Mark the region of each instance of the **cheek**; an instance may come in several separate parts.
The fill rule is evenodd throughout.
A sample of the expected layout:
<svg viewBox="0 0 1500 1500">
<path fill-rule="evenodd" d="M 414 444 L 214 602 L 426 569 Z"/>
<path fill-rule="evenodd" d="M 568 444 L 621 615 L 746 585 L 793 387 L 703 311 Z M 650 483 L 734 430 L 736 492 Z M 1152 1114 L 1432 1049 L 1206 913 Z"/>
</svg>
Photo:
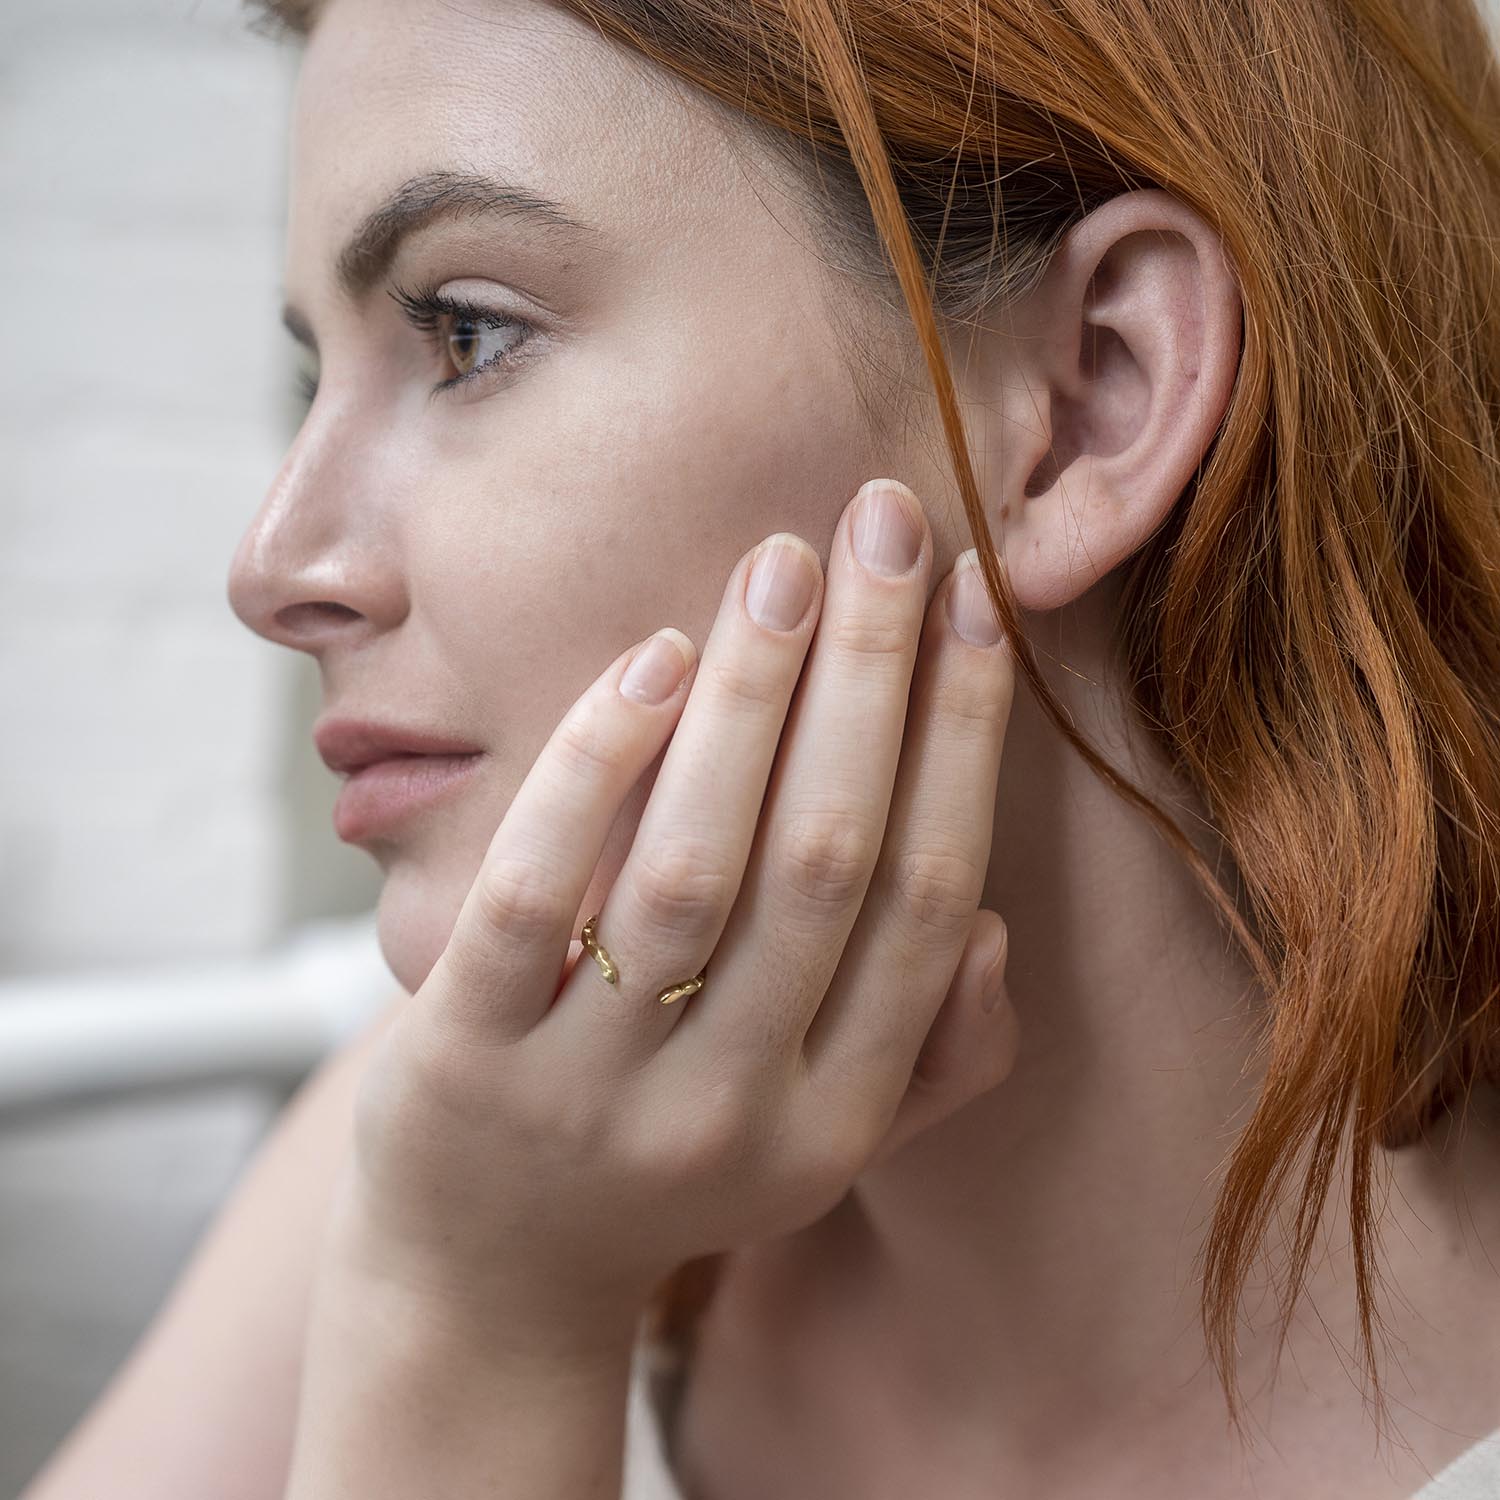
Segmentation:
<svg viewBox="0 0 1500 1500">
<path fill-rule="evenodd" d="M 442 489 L 457 499 L 423 525 L 428 608 L 442 617 L 452 665 L 503 698 L 511 711 L 550 725 L 616 654 L 666 623 L 678 626 L 702 646 L 719 610 L 729 574 L 745 551 L 772 531 L 793 530 L 826 556 L 838 517 L 855 490 L 879 466 L 830 335 L 813 338 L 807 321 L 781 323 L 708 310 L 701 321 L 667 335 L 590 339 L 550 360 L 534 379 L 494 397 L 487 444 L 441 465 Z"/>
<path fill-rule="evenodd" d="M 619 653 L 663 624 L 675 624 L 703 646 L 718 613 L 729 574 L 743 553 L 773 530 L 797 531 L 825 556 L 840 513 L 860 483 L 885 465 L 871 450 L 844 372 L 829 354 L 810 350 L 803 332 L 763 324 L 760 338 L 733 346 L 701 337 L 656 345 L 628 379 L 607 361 L 513 402 L 498 398 L 492 431 L 470 428 L 473 451 L 433 458 L 419 522 L 405 537 L 414 650 L 428 661 L 433 697 L 491 751 L 488 772 L 472 793 L 427 819 L 405 846 L 423 875 L 405 895 L 389 880 L 382 898 L 382 934 L 408 985 L 434 960 L 513 795 L 566 710 Z M 575 924 L 599 909 L 626 856 L 661 762 L 659 756 L 624 800 Z"/>
<path fill-rule="evenodd" d="M 606 661 L 616 651 L 667 623 L 683 628 L 701 647 L 718 611 L 729 574 L 745 552 L 774 530 L 793 530 L 825 554 L 839 514 L 868 472 L 873 457 L 844 370 L 801 329 L 758 320 L 747 328 L 744 311 L 724 312 L 720 321 L 678 329 L 608 366 L 620 372 L 613 381 L 600 378 L 555 446 L 545 473 L 551 523 L 538 529 L 563 540 L 563 555 L 550 570 L 557 597 L 574 601 L 574 614 L 559 626 Z"/>
</svg>

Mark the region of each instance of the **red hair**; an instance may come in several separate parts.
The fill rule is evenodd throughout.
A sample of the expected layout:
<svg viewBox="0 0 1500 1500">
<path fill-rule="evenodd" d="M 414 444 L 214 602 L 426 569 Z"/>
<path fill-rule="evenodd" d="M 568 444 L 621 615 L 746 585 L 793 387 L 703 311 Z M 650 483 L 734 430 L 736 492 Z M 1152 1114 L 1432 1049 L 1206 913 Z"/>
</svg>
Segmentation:
<svg viewBox="0 0 1500 1500">
<path fill-rule="evenodd" d="M 1181 854 L 1256 970 L 1268 1000 L 1255 1063 L 1265 1071 L 1253 1112 L 1233 1145 L 1203 1250 L 1202 1329 L 1237 1422 L 1234 1351 L 1239 1299 L 1288 1181 L 1299 1187 L 1280 1305 L 1285 1336 L 1345 1137 L 1362 1362 L 1383 1405 L 1375 1353 L 1376 1152 L 1406 1146 L 1500 1075 L 1500 325 L 1500 96 L 1494 42 L 1472 0 L 802 0 L 555 0 L 737 112 L 799 165 L 816 223 L 898 282 L 935 395 L 986 583 L 1032 693 L 1064 739 Z M 1240 896 L 1222 885 L 1167 811 L 1117 773 L 1074 728 L 1038 670 L 990 532 L 939 330 L 1031 285 L 1063 233 L 1097 203 L 1138 185 L 1170 190 L 1217 228 L 1239 281 L 1245 316 L 1243 360 L 1221 429 L 1167 523 L 1127 562 L 1117 636 L 1134 712 L 1172 766 L 1200 793 L 1237 867 Z M 719 1256 L 686 1265 L 660 1290 L 657 1326 L 671 1333 L 707 1298 Z M 294 31 L 313 25 L 315 0 L 259 0 Z"/>
</svg>

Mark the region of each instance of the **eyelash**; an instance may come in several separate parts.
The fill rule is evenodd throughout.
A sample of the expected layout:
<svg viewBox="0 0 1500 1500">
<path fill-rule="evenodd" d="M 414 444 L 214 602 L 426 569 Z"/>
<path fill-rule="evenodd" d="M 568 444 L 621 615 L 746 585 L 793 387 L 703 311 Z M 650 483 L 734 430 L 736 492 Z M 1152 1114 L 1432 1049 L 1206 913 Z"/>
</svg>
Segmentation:
<svg viewBox="0 0 1500 1500">
<path fill-rule="evenodd" d="M 394 286 L 388 293 L 400 306 L 408 322 L 427 335 L 435 351 L 441 355 L 445 353 L 448 337 L 438 330 L 439 318 L 448 317 L 455 321 L 493 330 L 506 329 L 522 331 L 522 337 L 506 351 L 495 355 L 474 369 L 440 382 L 433 388 L 433 395 L 463 384 L 514 358 L 535 332 L 533 325 L 521 319 L 442 294 L 434 286 L 426 285 L 413 289 Z"/>
<path fill-rule="evenodd" d="M 388 293 L 400 306 L 404 316 L 411 325 L 425 334 L 436 352 L 443 356 L 447 346 L 447 336 L 438 329 L 438 322 L 443 317 L 493 330 L 510 329 L 521 331 L 523 335 L 508 350 L 493 356 L 474 369 L 440 382 L 433 389 L 432 396 L 463 384 L 512 359 L 535 333 L 535 326 L 524 320 L 442 294 L 435 287 L 428 285 L 413 289 L 394 286 Z M 304 403 L 311 404 L 316 394 L 319 382 L 303 370 L 298 376 L 299 393 Z"/>
</svg>

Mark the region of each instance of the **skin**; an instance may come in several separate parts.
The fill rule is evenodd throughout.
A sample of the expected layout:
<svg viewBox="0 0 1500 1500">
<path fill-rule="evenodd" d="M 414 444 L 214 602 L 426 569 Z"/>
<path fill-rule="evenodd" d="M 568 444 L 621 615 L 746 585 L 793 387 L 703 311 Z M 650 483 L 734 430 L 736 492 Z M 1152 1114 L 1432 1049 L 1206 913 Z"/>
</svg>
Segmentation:
<svg viewBox="0 0 1500 1500">
<path fill-rule="evenodd" d="M 285 290 L 316 336 L 319 393 L 231 564 L 229 600 L 249 627 L 318 661 L 326 713 L 397 719 L 469 738 L 486 756 L 461 793 L 366 846 L 383 869 L 380 939 L 396 978 L 414 992 L 433 974 L 498 826 L 560 719 L 617 654 L 668 623 L 702 646 L 743 554 L 772 531 L 795 532 L 829 565 L 845 504 L 867 478 L 894 475 L 919 498 L 930 529 L 929 597 L 970 542 L 929 403 L 864 402 L 842 329 L 851 318 L 896 381 L 911 371 L 910 332 L 827 262 L 773 162 L 724 115 L 554 8 L 527 0 L 461 8 L 426 0 L 332 0 L 309 41 L 295 105 Z M 1270 1409 L 1270 1309 L 1242 1339 L 1244 1389 L 1268 1442 L 1247 1458 L 1224 1431 L 1222 1397 L 1201 1353 L 1192 1272 L 1231 1124 L 1254 1096 L 1246 1046 L 1262 1001 L 1195 885 L 1150 828 L 1065 751 L 1018 680 L 999 771 L 981 906 L 1003 918 L 1020 1052 L 985 1023 L 960 975 L 940 1017 L 948 1039 L 915 1132 L 872 1160 L 833 1211 L 738 1256 L 710 1313 L 679 1431 L 678 1462 L 687 1483 L 719 1500 L 774 1494 L 1154 1494 L 1297 1496 L 1402 1496 L 1500 1420 L 1500 1319 L 1490 1258 L 1500 1247 L 1500 1128 L 1488 1107 L 1455 1139 L 1396 1157 L 1382 1267 L 1402 1295 L 1389 1309 L 1399 1430 L 1415 1451 L 1381 1452 L 1334 1344 L 1354 1348 L 1352 1276 L 1336 1213 Z M 1239 298 L 1210 226 L 1166 193 L 1128 193 L 1071 233 L 1040 288 L 955 345 L 956 369 L 991 527 L 1047 677 L 1086 733 L 1169 805 L 1204 812 L 1131 731 L 1111 657 L 1120 564 L 1147 541 L 1176 502 L 1222 417 L 1240 354 Z M 603 230 L 593 247 L 558 250 L 512 224 L 436 225 L 403 249 L 390 279 L 458 287 L 541 330 L 514 372 L 428 397 L 455 370 L 380 292 L 355 307 L 335 289 L 332 260 L 363 213 L 408 176 L 477 165 L 512 172 Z M 580 919 L 605 905 L 647 804 L 659 761 L 626 796 L 579 907 Z M 1107 330 L 1092 379 L 1079 363 L 1085 330 Z M 1056 478 L 1031 496 L 1026 481 L 1043 463 Z"/>
</svg>

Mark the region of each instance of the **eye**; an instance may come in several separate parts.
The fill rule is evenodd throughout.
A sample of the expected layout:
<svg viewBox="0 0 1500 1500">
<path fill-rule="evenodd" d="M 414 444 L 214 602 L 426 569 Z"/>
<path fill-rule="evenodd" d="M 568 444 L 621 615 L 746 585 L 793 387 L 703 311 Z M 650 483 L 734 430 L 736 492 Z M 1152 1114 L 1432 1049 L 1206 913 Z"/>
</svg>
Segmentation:
<svg viewBox="0 0 1500 1500">
<path fill-rule="evenodd" d="M 430 287 L 412 290 L 396 287 L 388 293 L 400 305 L 407 320 L 426 335 L 436 351 L 459 373 L 435 386 L 435 393 L 473 379 L 484 371 L 507 364 L 535 331 L 532 325 L 509 314 L 445 295 Z"/>
</svg>

